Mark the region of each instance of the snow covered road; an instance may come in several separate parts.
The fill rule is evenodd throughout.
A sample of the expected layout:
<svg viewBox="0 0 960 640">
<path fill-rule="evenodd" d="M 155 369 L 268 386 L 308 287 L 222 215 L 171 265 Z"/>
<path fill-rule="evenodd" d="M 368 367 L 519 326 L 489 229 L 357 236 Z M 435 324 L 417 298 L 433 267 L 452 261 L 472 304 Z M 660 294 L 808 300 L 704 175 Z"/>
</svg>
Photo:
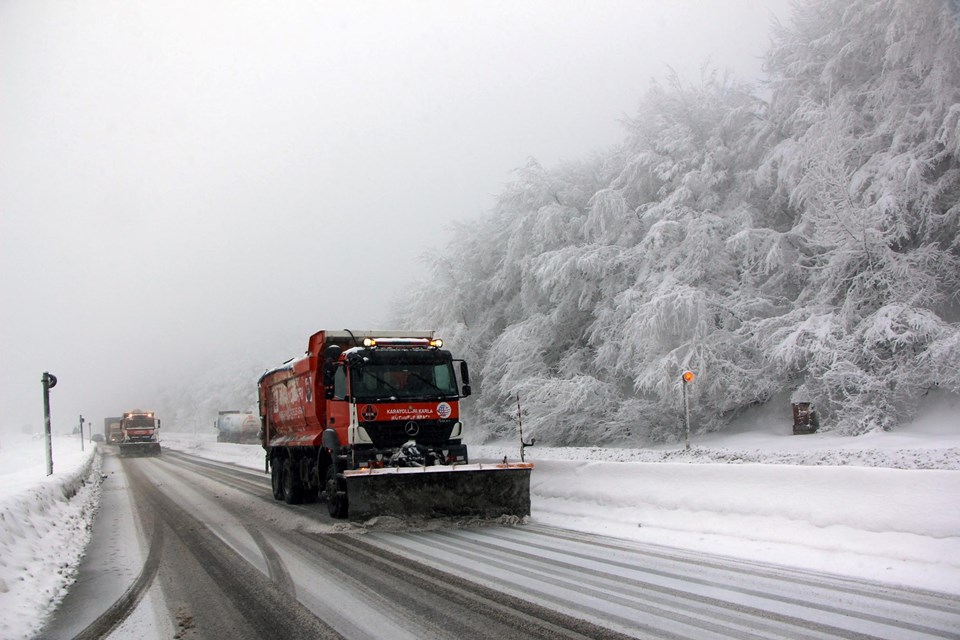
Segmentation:
<svg viewBox="0 0 960 640">
<path fill-rule="evenodd" d="M 629 543 L 618 540 L 535 525 L 523 527 L 399 534 L 369 534 L 378 546 L 509 593 L 580 617 L 597 620 L 627 635 L 642 638 L 846 638 L 857 637 L 914 639 L 952 637 L 960 632 L 960 601 L 934 593 L 887 588 L 879 585 L 757 563 L 727 560 L 701 553 L 686 553 L 665 547 Z"/>
<path fill-rule="evenodd" d="M 502 531 L 547 536 L 524 546 L 551 548 L 561 529 L 574 538 L 592 533 L 614 538 L 604 544 L 646 554 L 644 562 L 690 586 L 692 600 L 714 597 L 710 591 L 698 593 L 699 568 L 691 574 L 676 569 L 691 558 L 710 557 L 710 564 L 728 564 L 734 576 L 738 569 L 772 563 L 794 578 L 812 575 L 818 584 L 849 578 L 872 589 L 943 592 L 938 615 L 957 616 L 960 581 L 958 566 L 960 442 L 954 410 L 931 423 L 900 432 L 850 438 L 820 434 L 798 438 L 768 429 L 700 438 L 689 453 L 674 447 L 623 449 L 534 449 L 533 514 L 530 524 Z M 106 455 L 103 460 L 102 502 L 89 548 L 87 523 L 102 492 L 99 480 L 70 498 L 77 481 L 88 476 L 92 459 L 99 479 L 100 457 L 81 453 L 76 439 L 55 445 L 55 475 L 45 479 L 42 450 L 34 440 L 0 450 L 8 474 L 3 476 L 0 579 L 8 590 L 0 590 L 2 637 L 35 638 L 44 616 L 74 578 L 76 557 L 117 581 L 99 592 L 101 611 L 135 582 L 151 549 L 147 535 L 154 523 L 135 520 L 131 489 L 113 471 L 121 462 Z M 425 555 L 408 547 L 409 532 L 384 521 L 359 533 L 355 526 L 326 520 L 323 505 L 286 506 L 270 500 L 260 447 L 215 443 L 215 434 L 165 434 L 165 451 L 181 450 L 212 462 L 191 458 L 191 466 L 204 466 L 199 479 L 178 466 L 156 468 L 155 482 L 173 501 L 194 504 L 215 539 L 284 591 L 311 598 L 311 569 L 297 569 L 316 553 L 302 550 L 334 537 L 355 539 L 349 549 L 379 536 L 378 554 Z M 578 597 L 558 596 L 572 612 L 583 602 L 585 618 L 609 617 L 607 624 L 619 630 L 621 613 L 598 607 L 597 593 L 607 606 L 609 586 L 596 587 L 590 574 L 574 569 L 543 578 L 537 587 L 496 577 L 503 590 L 548 607 L 574 578 L 585 591 Z M 157 580 L 113 634 L 114 638 L 168 637 L 182 630 L 188 639 L 190 620 L 172 613 Z M 451 544 L 463 547 L 462 559 L 429 570 L 448 572 L 475 559 L 509 563 L 519 581 L 529 558 L 501 542 L 495 552 L 466 537 Z M 77 620 L 61 637 L 72 637 L 92 620 L 83 604 L 70 603 L 90 586 L 82 574 L 60 607 Z M 643 585 L 643 605 L 657 607 L 672 587 L 642 574 L 623 578 L 625 585 Z M 473 533 L 451 529 L 418 532 L 415 541 L 430 540 L 431 554 L 451 545 L 450 537 Z M 473 459 L 516 458 L 515 447 L 472 447 Z M 260 532 L 226 509 L 229 496 L 242 501 L 245 516 L 279 532 Z M 313 598 L 312 611 L 345 606 L 335 590 Z M 806 602 L 816 611 L 817 593 L 778 595 Z M 678 564 L 665 570 L 650 562 L 672 555 Z M 723 606 L 765 609 L 767 605 L 731 600 Z M 734 591 L 741 582 L 724 578 L 719 584 Z M 115 509 L 127 510 L 127 518 L 107 518 Z M 368 629 L 379 616 L 360 616 Z M 842 608 L 850 600 L 840 593 L 835 600 Z M 349 637 L 363 636 L 356 628 L 345 628 Z M 480 582 L 492 579 L 477 569 Z M 56 547 L 61 553 L 34 553 Z M 792 615 L 773 605 L 776 615 Z M 890 608 L 879 600 L 877 612 Z M 843 623 L 822 622 L 844 630 Z M 174 545 L 175 534 L 163 538 Z"/>
<path fill-rule="evenodd" d="M 212 638 L 322 637 L 415 639 L 420 638 L 622 638 L 618 633 L 553 608 L 543 607 L 403 559 L 363 543 L 365 528 L 331 520 L 320 505 L 291 506 L 273 501 L 267 477 L 246 469 L 194 459 L 168 450 L 162 457 L 121 460 L 117 471 L 129 484 L 147 558 L 135 593 L 111 602 L 97 597 L 62 608 L 41 635 L 46 638 L 111 638 L 118 640 L 147 637 Z M 111 591 L 90 582 L 113 580 L 109 574 L 84 563 L 78 576 L 91 596 Z M 87 624 L 78 631 L 74 612 L 87 611 Z M 137 533 L 125 526 L 127 536 Z"/>
<path fill-rule="evenodd" d="M 283 602 L 298 609 L 284 614 L 316 627 L 317 637 L 376 638 L 617 638 L 834 638 L 838 637 L 931 638 L 960 635 L 960 599 L 952 596 L 842 578 L 825 574 L 610 538 L 534 523 L 517 526 L 481 526 L 467 522 L 428 522 L 415 526 L 384 517 L 362 524 L 330 520 L 323 505 L 290 506 L 273 501 L 265 473 L 168 451 L 161 458 L 122 460 L 122 470 L 133 484 L 145 545 L 161 533 L 162 552 L 157 577 L 142 605 L 127 612 L 134 622 L 114 619 L 110 638 L 167 637 L 173 631 L 181 637 L 259 637 L 281 624 L 273 609 L 248 603 Z"/>
</svg>

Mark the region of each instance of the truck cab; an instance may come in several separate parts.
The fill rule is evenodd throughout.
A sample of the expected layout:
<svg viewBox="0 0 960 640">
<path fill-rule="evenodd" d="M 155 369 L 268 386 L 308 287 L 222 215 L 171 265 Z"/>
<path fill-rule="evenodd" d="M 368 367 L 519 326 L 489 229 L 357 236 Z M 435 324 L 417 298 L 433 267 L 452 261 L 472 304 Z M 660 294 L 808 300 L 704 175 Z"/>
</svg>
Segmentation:
<svg viewBox="0 0 960 640">
<path fill-rule="evenodd" d="M 326 428 L 335 431 L 339 441 L 350 447 L 355 468 L 381 465 L 385 455 L 394 455 L 405 443 L 414 442 L 429 456 L 435 457 L 440 464 L 462 464 L 467 462 L 467 449 L 461 442 L 463 428 L 459 413 L 459 399 L 471 392 L 466 364 L 459 360 L 461 377 L 465 380 L 461 390 L 451 352 L 442 349 L 442 341 L 428 338 L 391 340 L 367 338 L 361 346 L 343 350 L 334 345 L 327 348 L 324 355 L 323 385 L 326 402 Z"/>
<path fill-rule="evenodd" d="M 124 413 L 120 425 L 121 438 L 119 443 L 121 456 L 160 455 L 160 449 L 158 431 L 160 427 L 160 420 L 156 418 L 152 411 L 136 410 Z"/>
</svg>

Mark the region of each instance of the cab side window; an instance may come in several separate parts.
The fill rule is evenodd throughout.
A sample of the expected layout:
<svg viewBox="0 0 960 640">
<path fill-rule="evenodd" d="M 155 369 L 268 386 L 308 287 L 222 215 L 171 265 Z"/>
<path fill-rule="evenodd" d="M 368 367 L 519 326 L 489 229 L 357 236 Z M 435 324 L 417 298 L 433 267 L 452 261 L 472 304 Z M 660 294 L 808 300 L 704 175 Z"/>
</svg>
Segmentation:
<svg viewBox="0 0 960 640">
<path fill-rule="evenodd" d="M 346 371 L 344 366 L 337 366 L 334 375 L 333 395 L 334 399 L 342 400 L 346 398 L 347 394 L 347 390 Z"/>
</svg>

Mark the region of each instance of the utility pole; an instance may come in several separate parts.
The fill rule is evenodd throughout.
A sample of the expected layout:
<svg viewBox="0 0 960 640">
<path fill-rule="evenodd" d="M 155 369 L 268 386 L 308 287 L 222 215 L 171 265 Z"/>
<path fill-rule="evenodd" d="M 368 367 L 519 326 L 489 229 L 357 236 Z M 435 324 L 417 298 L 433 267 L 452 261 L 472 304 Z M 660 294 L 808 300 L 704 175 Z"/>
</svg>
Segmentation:
<svg viewBox="0 0 960 640">
<path fill-rule="evenodd" d="M 46 454 L 47 476 L 52 475 L 53 471 L 52 448 L 50 411 L 49 396 L 49 390 L 57 385 L 57 377 L 45 371 L 42 376 L 44 410 L 46 449 Z"/>
<path fill-rule="evenodd" d="M 687 390 L 687 385 L 692 382 L 695 376 L 692 371 L 687 370 L 682 373 L 681 377 L 682 381 L 683 398 L 685 414 L 685 451 L 690 449 L 689 433 L 690 431 L 690 421 L 689 402 Z"/>
</svg>

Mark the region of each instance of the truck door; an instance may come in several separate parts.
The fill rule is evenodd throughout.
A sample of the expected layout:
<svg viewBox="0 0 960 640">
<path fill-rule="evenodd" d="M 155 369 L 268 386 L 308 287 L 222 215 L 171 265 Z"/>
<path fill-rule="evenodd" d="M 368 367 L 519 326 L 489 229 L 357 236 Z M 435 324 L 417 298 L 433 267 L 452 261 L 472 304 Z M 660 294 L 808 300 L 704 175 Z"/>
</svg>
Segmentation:
<svg viewBox="0 0 960 640">
<path fill-rule="evenodd" d="M 333 394 L 331 399 L 327 399 L 326 416 L 327 422 L 325 426 L 335 430 L 342 444 L 347 444 L 347 433 L 350 423 L 350 406 L 348 402 L 347 369 L 341 364 L 337 364 L 334 374 Z"/>
</svg>

